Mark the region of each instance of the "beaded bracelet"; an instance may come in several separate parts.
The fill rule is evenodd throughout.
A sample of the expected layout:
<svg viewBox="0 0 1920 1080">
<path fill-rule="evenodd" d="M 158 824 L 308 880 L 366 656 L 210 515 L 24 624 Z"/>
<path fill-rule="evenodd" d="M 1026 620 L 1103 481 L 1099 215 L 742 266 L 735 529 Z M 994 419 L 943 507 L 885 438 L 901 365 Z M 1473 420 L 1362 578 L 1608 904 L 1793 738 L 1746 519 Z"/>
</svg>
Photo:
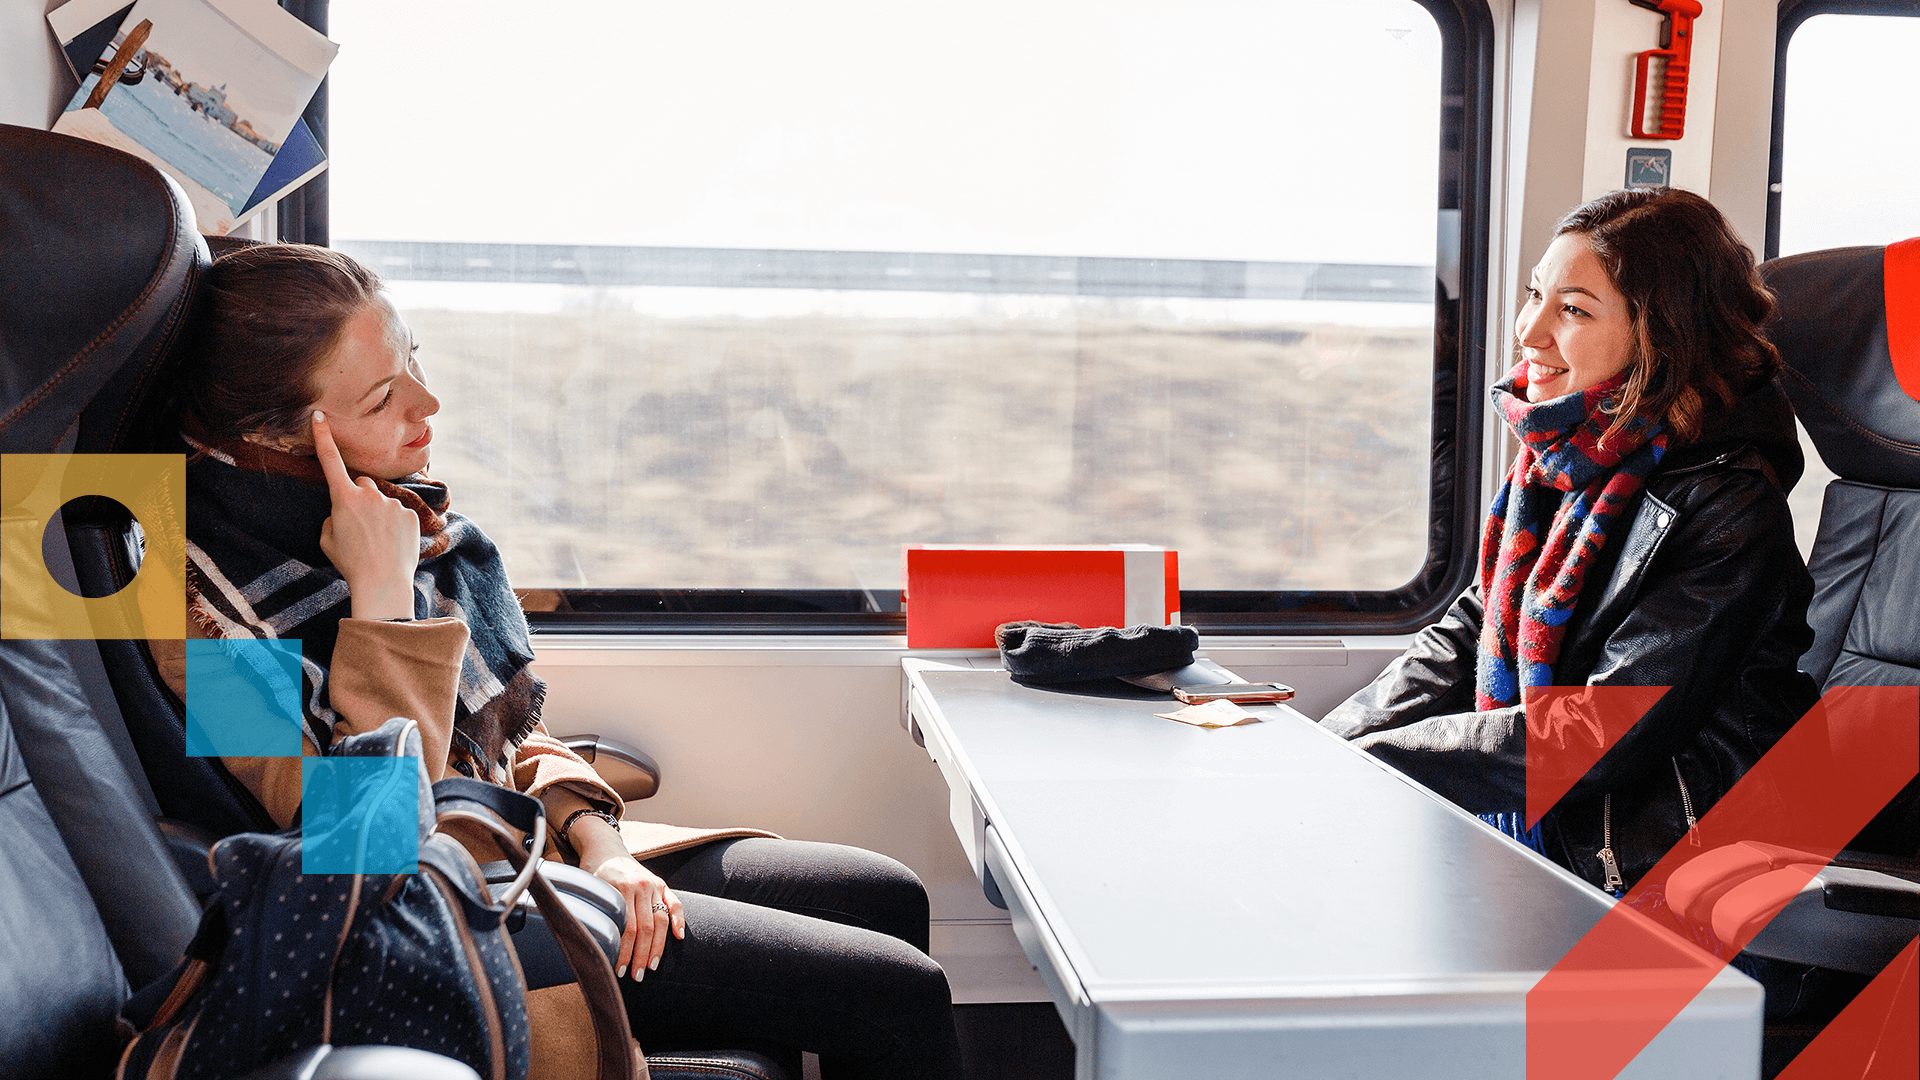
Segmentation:
<svg viewBox="0 0 1920 1080">
<path fill-rule="evenodd" d="M 603 820 L 617 832 L 619 827 L 618 820 L 611 814 L 598 808 L 588 807 L 576 810 L 568 815 L 558 831 L 558 836 L 563 840 L 568 840 L 568 835 L 571 828 L 576 821 L 583 816 L 594 816 Z"/>
</svg>

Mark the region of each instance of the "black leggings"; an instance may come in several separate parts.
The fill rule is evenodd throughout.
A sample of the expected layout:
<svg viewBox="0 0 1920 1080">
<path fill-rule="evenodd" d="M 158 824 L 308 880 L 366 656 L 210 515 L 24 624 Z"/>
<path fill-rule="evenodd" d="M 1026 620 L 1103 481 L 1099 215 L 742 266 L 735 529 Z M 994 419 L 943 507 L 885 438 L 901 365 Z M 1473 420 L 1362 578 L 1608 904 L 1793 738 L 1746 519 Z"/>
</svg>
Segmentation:
<svg viewBox="0 0 1920 1080">
<path fill-rule="evenodd" d="M 949 988 L 942 969 L 928 956 L 929 906 L 924 888 L 913 873 L 895 860 L 855 847 L 767 838 L 725 840 L 646 860 L 644 865 L 664 879 L 685 905 L 686 938 L 668 940 L 657 971 L 648 972 L 643 982 L 620 980 L 631 1023 L 642 1046 L 720 1048 L 723 1044 L 775 1046 L 819 1053 L 823 1080 L 898 1078 L 958 1080 L 962 1075 Z"/>
</svg>

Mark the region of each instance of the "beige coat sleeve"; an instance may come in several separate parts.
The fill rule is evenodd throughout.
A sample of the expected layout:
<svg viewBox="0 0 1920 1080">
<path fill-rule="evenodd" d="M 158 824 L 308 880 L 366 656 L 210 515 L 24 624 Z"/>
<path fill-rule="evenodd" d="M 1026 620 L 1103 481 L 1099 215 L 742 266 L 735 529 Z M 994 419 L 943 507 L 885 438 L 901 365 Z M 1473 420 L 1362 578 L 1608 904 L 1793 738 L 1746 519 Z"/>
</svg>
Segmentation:
<svg viewBox="0 0 1920 1080">
<path fill-rule="evenodd" d="M 591 807 L 608 811 L 618 818 L 624 813 L 623 800 L 599 775 L 591 765 L 549 733 L 543 724 L 536 724 L 534 731 L 518 748 L 513 765 L 514 784 L 522 793 L 541 799 L 553 828 L 557 829 L 574 810 Z"/>
<path fill-rule="evenodd" d="M 624 818 L 623 801 L 586 761 L 568 749 L 541 724 L 520 748 L 514 763 L 514 781 L 521 791 L 541 799 L 550 828 L 557 832 L 577 810 L 588 808 L 609 809 L 616 818 Z M 748 827 L 689 827 L 622 819 L 619 826 L 622 840 L 630 855 L 641 860 L 723 839 L 749 837 L 778 837 L 775 833 Z M 558 857 L 558 852 L 550 847 L 548 857 Z"/>
<path fill-rule="evenodd" d="M 342 619 L 328 675 L 328 699 L 337 716 L 333 732 L 339 736 L 373 730 L 397 715 L 414 719 L 420 726 L 425 766 L 432 782 L 445 778 L 463 655 L 469 640 L 468 627 L 456 617 L 442 617 L 401 623 L 348 618 Z"/>
<path fill-rule="evenodd" d="M 460 620 L 448 617 L 405 623 L 342 619 L 329 676 L 329 699 L 337 715 L 333 731 L 337 737 L 374 729 L 393 716 L 407 716 L 419 723 L 426 766 L 433 781 L 442 778 L 446 770 L 461 659 L 467 644 L 468 630 Z M 298 757 L 227 757 L 221 764 L 259 800 L 275 823 L 288 825 L 301 801 L 301 765 Z M 184 641 L 154 640 L 149 644 L 162 679 L 180 700 L 186 700 L 186 649 Z M 220 697 L 265 712 L 272 706 L 250 681 L 236 677 L 211 691 Z M 320 754 L 303 726 L 302 755 Z M 203 637 L 189 622 L 189 634 Z"/>
</svg>

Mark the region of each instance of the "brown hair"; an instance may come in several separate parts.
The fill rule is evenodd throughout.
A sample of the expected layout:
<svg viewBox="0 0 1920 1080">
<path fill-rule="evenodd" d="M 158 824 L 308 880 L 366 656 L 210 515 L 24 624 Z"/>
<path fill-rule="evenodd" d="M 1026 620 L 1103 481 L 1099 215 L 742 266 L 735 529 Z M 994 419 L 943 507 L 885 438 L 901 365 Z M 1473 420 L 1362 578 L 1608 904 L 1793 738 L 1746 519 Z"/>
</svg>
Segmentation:
<svg viewBox="0 0 1920 1080">
<path fill-rule="evenodd" d="M 1731 408 L 1739 395 L 1774 375 L 1780 364 L 1778 353 L 1760 329 L 1774 309 L 1773 297 L 1758 274 L 1752 254 L 1720 212 L 1703 197 L 1680 189 L 1612 191 L 1576 208 L 1561 218 L 1553 235 L 1582 234 L 1629 305 L 1634 349 L 1609 435 L 1640 418 L 1662 420 L 1678 443 L 1697 439 L 1710 406 Z"/>
<path fill-rule="evenodd" d="M 185 407 L 213 437 L 227 438 L 256 433 L 291 436 L 306 430 L 306 413 L 313 399 L 312 375 L 337 344 L 348 322 L 373 299 L 382 286 L 377 275 L 350 257 L 324 247 L 301 244 L 258 244 L 235 249 L 216 259 L 202 284 L 203 306 L 196 314 L 197 328 L 185 369 Z"/>
</svg>

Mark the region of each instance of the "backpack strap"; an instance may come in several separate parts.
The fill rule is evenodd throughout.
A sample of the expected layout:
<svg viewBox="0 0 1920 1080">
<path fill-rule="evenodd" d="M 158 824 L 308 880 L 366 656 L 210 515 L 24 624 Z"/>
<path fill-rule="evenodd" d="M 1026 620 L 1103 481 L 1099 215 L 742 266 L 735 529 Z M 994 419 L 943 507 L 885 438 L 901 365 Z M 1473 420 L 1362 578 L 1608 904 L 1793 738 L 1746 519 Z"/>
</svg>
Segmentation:
<svg viewBox="0 0 1920 1080">
<path fill-rule="evenodd" d="M 543 807 L 537 799 L 494 784 L 459 776 L 452 776 L 435 783 L 432 788 L 437 809 L 444 809 L 456 803 L 472 804 L 476 808 L 489 812 L 507 829 L 523 833 L 531 833 L 536 819 L 543 817 Z"/>
<path fill-rule="evenodd" d="M 596 1080 L 648 1080 L 645 1058 L 635 1052 L 635 1045 L 617 984 L 607 957 L 543 874 L 537 873 L 541 859 L 520 846 L 519 833 L 532 833 L 537 848 L 545 836 L 544 810 L 536 799 L 494 785 L 454 776 L 434 784 L 436 811 L 442 821 L 456 820 L 480 824 L 493 838 L 502 855 L 518 872 L 513 888 L 500 899 L 509 908 L 523 889 L 529 891 L 581 987 L 596 1039 Z"/>
<path fill-rule="evenodd" d="M 433 785 L 437 822 L 464 821 L 481 826 L 504 851 L 509 848 L 525 856 L 525 860 L 513 862 L 518 872 L 510 887 L 495 899 L 502 908 L 510 909 L 531 884 L 545 849 L 546 822 L 542 805 L 535 799 L 494 785 L 457 777 Z M 530 834 L 530 853 L 519 845 L 519 834 Z"/>
</svg>

